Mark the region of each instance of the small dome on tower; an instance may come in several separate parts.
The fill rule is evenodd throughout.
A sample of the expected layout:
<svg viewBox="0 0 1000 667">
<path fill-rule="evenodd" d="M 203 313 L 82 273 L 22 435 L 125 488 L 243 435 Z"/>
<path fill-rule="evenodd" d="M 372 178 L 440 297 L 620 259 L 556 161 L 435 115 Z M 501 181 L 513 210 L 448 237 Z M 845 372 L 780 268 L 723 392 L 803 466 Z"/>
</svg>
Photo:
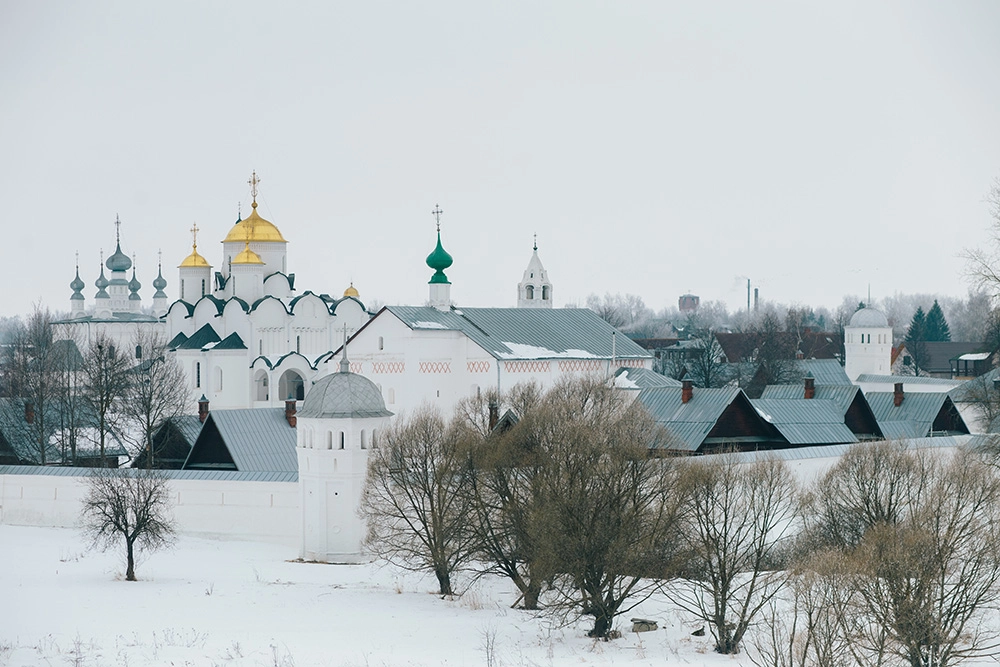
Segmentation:
<svg viewBox="0 0 1000 667">
<path fill-rule="evenodd" d="M 211 266 L 204 257 L 197 252 L 197 246 L 194 244 L 191 254 L 182 261 L 178 268 L 194 267 L 211 268 Z"/>
<path fill-rule="evenodd" d="M 167 281 L 163 278 L 162 273 L 162 268 L 160 268 L 157 278 L 153 280 L 152 286 L 159 292 L 163 290 L 167 285 Z"/>
<path fill-rule="evenodd" d="M 358 290 L 354 287 L 352 282 L 348 288 L 344 291 L 343 296 L 346 297 L 351 297 L 358 298 L 359 294 Z"/>
<path fill-rule="evenodd" d="M 81 292 L 85 287 L 85 283 L 81 279 L 79 275 L 79 270 L 77 266 L 76 275 L 73 281 L 71 281 L 70 286 L 73 291 L 77 293 Z"/>
<path fill-rule="evenodd" d="M 101 290 L 105 289 L 109 285 L 109 281 L 106 278 L 104 274 L 103 267 L 102 268 L 100 274 L 98 278 L 95 282 L 96 287 Z"/>
<path fill-rule="evenodd" d="M 265 264 L 258 254 L 249 248 L 249 242 L 247 242 L 244 250 L 234 257 L 231 262 L 233 265 L 242 264 Z"/>
<path fill-rule="evenodd" d="M 849 326 L 854 327 L 858 327 L 881 328 L 889 326 L 886 316 L 881 312 L 873 308 L 865 307 L 855 312 L 850 321 Z"/>
<path fill-rule="evenodd" d="M 449 268 L 453 263 L 453 259 L 451 255 L 444 250 L 441 241 L 440 229 L 438 229 L 437 238 L 437 244 L 435 248 L 427 257 L 426 261 L 427 267 L 436 270 L 430 281 L 432 283 L 447 283 L 449 282 L 443 270 Z"/>
<path fill-rule="evenodd" d="M 324 377 L 317 381 L 305 399 L 299 416 L 305 418 L 365 418 L 386 417 L 394 414 L 386 409 L 381 393 L 376 385 L 370 380 L 361 375 L 341 370 Z"/>
</svg>

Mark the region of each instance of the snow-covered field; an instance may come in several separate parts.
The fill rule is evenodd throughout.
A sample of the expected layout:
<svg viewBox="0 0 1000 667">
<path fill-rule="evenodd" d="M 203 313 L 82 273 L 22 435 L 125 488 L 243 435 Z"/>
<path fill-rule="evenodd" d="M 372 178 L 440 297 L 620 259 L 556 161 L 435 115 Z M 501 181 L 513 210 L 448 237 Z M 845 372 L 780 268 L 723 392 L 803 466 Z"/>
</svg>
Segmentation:
<svg viewBox="0 0 1000 667">
<path fill-rule="evenodd" d="M 75 530 L 0 525 L 0 665 L 204 665 L 208 666 L 415 665 L 725 665 L 750 665 L 745 656 L 727 657 L 711 653 L 711 638 L 689 635 L 699 624 L 679 615 L 661 600 L 650 600 L 633 614 L 660 621 L 659 631 L 631 634 L 627 617 L 621 621 L 622 639 L 598 643 L 586 637 L 587 622 L 560 628 L 537 614 L 508 608 L 515 599 L 514 588 L 498 578 L 483 579 L 460 597 L 444 599 L 434 593 L 434 580 L 379 564 L 356 566 L 295 563 L 289 549 L 272 545 L 180 537 L 173 549 L 152 553 L 138 565 L 139 583 L 125 583 L 119 554 L 90 551 Z"/>
</svg>

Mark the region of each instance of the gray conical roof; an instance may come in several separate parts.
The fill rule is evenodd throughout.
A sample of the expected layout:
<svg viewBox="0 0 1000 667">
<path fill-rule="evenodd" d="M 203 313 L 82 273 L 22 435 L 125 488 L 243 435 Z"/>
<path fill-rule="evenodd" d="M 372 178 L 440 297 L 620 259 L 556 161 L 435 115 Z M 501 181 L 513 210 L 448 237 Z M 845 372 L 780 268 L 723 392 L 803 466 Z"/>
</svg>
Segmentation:
<svg viewBox="0 0 1000 667">
<path fill-rule="evenodd" d="M 304 401 L 299 416 L 306 418 L 371 418 L 391 416 L 393 413 L 387 410 L 378 387 L 370 380 L 358 374 L 347 372 L 338 372 L 326 376 L 317 381 Z"/>
</svg>

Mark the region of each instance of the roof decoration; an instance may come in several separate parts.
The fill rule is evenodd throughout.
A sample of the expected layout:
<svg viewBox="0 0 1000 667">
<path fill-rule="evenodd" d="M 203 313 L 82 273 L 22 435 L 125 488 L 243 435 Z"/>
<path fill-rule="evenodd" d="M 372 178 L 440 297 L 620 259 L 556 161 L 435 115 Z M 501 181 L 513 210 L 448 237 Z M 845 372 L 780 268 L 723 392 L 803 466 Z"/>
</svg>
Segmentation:
<svg viewBox="0 0 1000 667">
<path fill-rule="evenodd" d="M 76 274 L 74 280 L 70 282 L 70 286 L 74 293 L 71 297 L 71 300 L 86 300 L 81 291 L 85 288 L 85 284 L 81 279 L 79 275 L 79 254 L 77 251 L 76 260 Z"/>
<path fill-rule="evenodd" d="M 268 242 L 283 243 L 287 242 L 274 224 L 260 216 L 257 211 L 257 186 L 260 181 L 254 170 L 251 179 L 247 182 L 251 185 L 252 209 L 250 216 L 244 220 L 238 220 L 222 243 L 229 243 L 245 241 L 250 242 Z"/>
<path fill-rule="evenodd" d="M 126 271 L 132 267 L 132 262 L 127 255 L 122 252 L 120 246 L 120 228 L 121 222 L 117 215 L 115 223 L 116 229 L 116 251 L 108 259 L 106 263 L 107 268 L 112 271 Z"/>
<path fill-rule="evenodd" d="M 95 282 L 95 287 L 97 287 L 98 291 L 94 298 L 101 299 L 110 299 L 110 297 L 106 290 L 109 283 L 104 274 L 103 250 L 101 250 L 101 265 L 99 277 Z"/>
<path fill-rule="evenodd" d="M 129 299 L 131 301 L 142 300 L 138 293 L 141 288 L 141 283 L 137 280 L 135 262 L 133 258 L 132 268 L 133 274 L 131 279 L 128 284 L 128 288 L 130 292 Z"/>
<path fill-rule="evenodd" d="M 451 284 L 443 271 L 453 265 L 453 259 L 451 255 L 445 251 L 441 243 L 440 226 L 440 217 L 443 212 L 437 204 L 435 208 L 432 212 L 436 219 L 437 225 L 437 244 L 435 248 L 428 256 L 426 260 L 428 267 L 435 270 L 429 282 L 432 284 Z"/>
<path fill-rule="evenodd" d="M 159 298 L 166 298 L 167 295 L 162 290 L 167 286 L 167 282 L 162 275 L 162 251 L 158 251 L 158 274 L 156 279 L 154 279 L 152 285 L 157 290 L 154 295 L 154 299 Z"/>
<path fill-rule="evenodd" d="M 191 267 L 206 268 L 212 268 L 206 259 L 197 252 L 197 235 L 199 228 L 195 222 L 190 230 L 192 234 L 192 253 L 182 261 L 178 268 L 187 268 Z"/>
<path fill-rule="evenodd" d="M 359 298 L 359 292 L 354 286 L 352 281 L 349 287 L 344 291 L 343 296 L 346 297 L 352 297 Z"/>
</svg>

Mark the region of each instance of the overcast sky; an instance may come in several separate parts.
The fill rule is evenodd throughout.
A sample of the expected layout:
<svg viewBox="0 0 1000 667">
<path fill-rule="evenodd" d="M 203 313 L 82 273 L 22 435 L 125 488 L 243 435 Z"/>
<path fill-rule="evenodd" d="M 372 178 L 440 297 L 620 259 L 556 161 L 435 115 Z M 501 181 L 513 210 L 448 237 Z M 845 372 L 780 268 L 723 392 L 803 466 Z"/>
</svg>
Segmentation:
<svg viewBox="0 0 1000 667">
<path fill-rule="evenodd" d="M 222 241 L 242 207 L 248 213 L 250 170 L 260 175 L 260 212 L 283 231 L 298 289 L 340 294 L 352 280 L 365 301 L 412 304 L 425 302 L 430 271 L 423 261 L 434 245 L 433 206 L 441 204 L 443 244 L 456 260 L 449 274 L 454 301 L 466 306 L 511 306 L 537 232 L 539 254 L 553 281 L 556 306 L 584 301 L 589 293 L 634 293 L 659 310 L 686 291 L 745 308 L 747 277 L 769 301 L 834 306 L 844 294 L 915 292 L 966 293 L 960 249 L 983 242 L 990 219 L 984 198 L 1000 172 L 1000 2 L 536 2 L 260 2 L 68 3 L 1 0 L 0 7 L 0 191 L 3 220 L 0 314 L 26 313 L 35 301 L 67 311 L 75 251 L 92 305 L 100 253 L 114 250 L 115 216 L 120 214 L 123 251 L 135 255 L 147 305 L 160 248 L 171 301 L 177 297 L 176 265 L 189 253 L 192 222 L 200 226 L 199 250 L 218 268 Z"/>
</svg>

